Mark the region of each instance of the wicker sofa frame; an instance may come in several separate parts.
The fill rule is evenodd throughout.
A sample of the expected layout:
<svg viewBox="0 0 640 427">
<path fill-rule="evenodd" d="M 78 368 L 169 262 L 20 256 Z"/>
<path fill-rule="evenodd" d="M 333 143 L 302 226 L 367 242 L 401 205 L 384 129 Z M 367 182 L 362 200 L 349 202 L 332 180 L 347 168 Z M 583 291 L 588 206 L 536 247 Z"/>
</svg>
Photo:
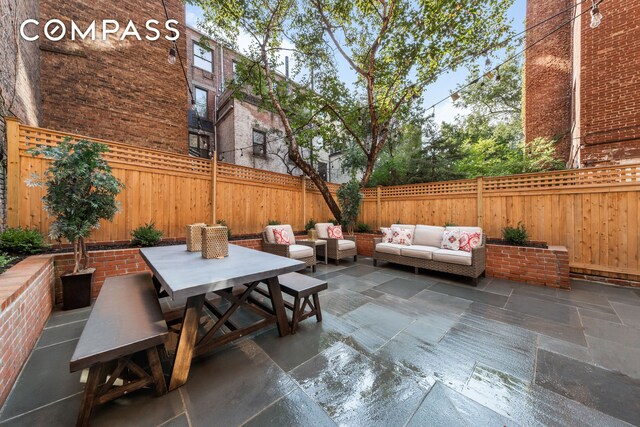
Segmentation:
<svg viewBox="0 0 640 427">
<path fill-rule="evenodd" d="M 354 256 L 354 262 L 357 261 L 357 246 L 351 249 L 345 249 L 341 250 L 338 248 L 339 240 L 341 239 L 329 238 L 320 239 L 327 241 L 327 257 L 335 260 L 335 264 L 339 266 L 339 260 Z M 356 241 L 356 236 L 344 236 L 342 240 L 347 240 Z"/>
<path fill-rule="evenodd" d="M 269 253 L 289 258 L 291 258 L 289 250 L 289 245 L 272 243 L 268 242 L 265 232 L 262 232 L 263 241 L 262 244 L 263 251 Z M 306 266 L 311 268 L 312 272 L 316 272 L 316 266 L 317 262 L 315 245 L 311 242 L 303 241 L 296 241 L 295 245 L 296 244 L 307 246 L 313 248 L 313 255 L 308 257 L 300 258 L 296 258 L 300 261 L 305 262 Z"/>
<path fill-rule="evenodd" d="M 472 249 L 472 265 L 463 265 L 446 262 L 392 254 L 381 252 L 374 250 L 373 264 L 377 267 L 378 261 L 385 261 L 397 264 L 411 266 L 415 267 L 415 274 L 418 274 L 420 268 L 463 276 L 472 278 L 472 282 L 473 286 L 477 286 L 480 277 L 484 277 L 486 268 L 486 254 L 485 237 L 483 233 L 482 242 L 480 246 Z M 377 244 L 382 242 L 382 238 L 374 238 L 374 248 Z"/>
</svg>

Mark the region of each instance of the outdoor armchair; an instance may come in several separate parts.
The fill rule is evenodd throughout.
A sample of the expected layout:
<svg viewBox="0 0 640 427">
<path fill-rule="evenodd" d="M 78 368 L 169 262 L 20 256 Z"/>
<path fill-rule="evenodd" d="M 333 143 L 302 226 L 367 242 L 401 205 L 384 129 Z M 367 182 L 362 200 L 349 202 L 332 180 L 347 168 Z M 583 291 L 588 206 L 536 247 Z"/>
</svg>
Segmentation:
<svg viewBox="0 0 640 427">
<path fill-rule="evenodd" d="M 263 238 L 263 251 L 269 253 L 299 260 L 305 262 L 308 267 L 311 267 L 312 272 L 316 272 L 316 259 L 315 246 L 312 242 L 302 241 L 296 242 L 292 227 L 290 224 L 266 226 L 262 234 Z M 276 239 L 274 233 L 276 229 L 284 230 L 290 241 L 290 244 L 276 243 Z"/>
<path fill-rule="evenodd" d="M 334 224 L 328 223 L 319 223 L 314 225 L 319 239 L 326 240 L 327 242 L 327 252 L 328 258 L 334 259 L 337 266 L 339 264 L 339 260 L 353 256 L 355 262 L 357 259 L 357 249 L 355 240 L 355 236 L 346 236 L 342 239 L 329 238 L 328 233 L 328 227 Z"/>
</svg>

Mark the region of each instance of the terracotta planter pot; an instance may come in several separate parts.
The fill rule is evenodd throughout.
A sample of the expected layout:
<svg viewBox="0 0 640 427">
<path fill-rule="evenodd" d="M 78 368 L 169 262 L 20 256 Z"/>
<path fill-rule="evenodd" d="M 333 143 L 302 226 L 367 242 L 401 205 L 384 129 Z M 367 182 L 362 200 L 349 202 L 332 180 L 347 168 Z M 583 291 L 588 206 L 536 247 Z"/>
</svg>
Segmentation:
<svg viewBox="0 0 640 427">
<path fill-rule="evenodd" d="M 90 306 L 91 302 L 91 292 L 95 268 L 89 268 L 78 273 L 61 275 L 61 279 L 63 291 L 63 310 L 70 310 Z"/>
</svg>

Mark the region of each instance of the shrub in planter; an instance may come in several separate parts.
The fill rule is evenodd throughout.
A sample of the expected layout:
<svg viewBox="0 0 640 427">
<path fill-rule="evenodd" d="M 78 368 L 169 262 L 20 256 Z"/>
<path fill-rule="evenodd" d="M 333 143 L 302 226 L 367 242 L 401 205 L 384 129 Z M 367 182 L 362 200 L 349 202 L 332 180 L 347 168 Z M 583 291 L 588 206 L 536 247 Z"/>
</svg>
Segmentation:
<svg viewBox="0 0 640 427">
<path fill-rule="evenodd" d="M 220 219 L 216 221 L 216 224 L 226 227 L 227 227 L 227 232 L 228 240 L 230 240 L 232 236 L 232 232 L 231 230 L 224 219 Z"/>
<path fill-rule="evenodd" d="M 277 225 L 281 225 L 281 222 L 277 220 L 268 220 L 268 224 L 266 224 L 270 226 L 274 225 L 273 226 Z"/>
<path fill-rule="evenodd" d="M 153 222 L 151 222 L 137 228 L 131 233 L 132 237 L 132 244 L 139 246 L 148 247 L 157 245 L 161 240 L 163 235 L 162 231 L 158 230 Z"/>
<path fill-rule="evenodd" d="M 73 244 L 74 254 L 74 270 L 69 274 L 62 275 L 64 309 L 70 309 L 90 305 L 92 275 L 95 270 L 88 268 L 88 254 L 85 240 L 93 230 L 98 228 L 100 220 L 112 220 L 118 210 L 117 196 L 125 185 L 111 174 L 111 169 L 101 155 L 109 150 L 106 145 L 83 140 L 72 142 L 71 138 L 66 138 L 58 146 L 41 146 L 29 150 L 30 154 L 37 156 L 41 155 L 52 161 L 42 177 L 35 177 L 27 184 L 45 186 L 46 194 L 43 199 L 45 210 L 54 217 L 50 229 L 50 238 L 57 240 L 66 239 Z"/>
<path fill-rule="evenodd" d="M 47 246 L 44 241 L 44 235 L 39 230 L 18 227 L 14 228 L 8 228 L 1 233 L 0 234 L 0 249 L 6 251 L 13 253 L 30 255 L 31 254 L 39 253 Z"/>
<path fill-rule="evenodd" d="M 520 246 L 525 245 L 528 239 L 528 235 L 525 227 L 522 222 L 518 222 L 517 227 L 512 227 L 508 226 L 503 228 L 503 237 L 504 241 L 512 245 L 516 246 Z"/>
<path fill-rule="evenodd" d="M 9 256 L 8 254 L 0 252 L 0 273 L 4 272 L 4 271 L 11 263 L 11 262 L 15 260 L 15 257 Z"/>
<path fill-rule="evenodd" d="M 359 222 L 356 226 L 356 231 L 360 233 L 371 233 L 372 229 L 369 225 L 363 222 Z"/>
<path fill-rule="evenodd" d="M 359 213 L 363 196 L 362 192 L 360 190 L 360 185 L 358 181 L 354 179 L 340 186 L 337 192 L 337 195 L 342 214 L 342 223 L 346 228 L 349 234 L 353 234 L 353 230 Z"/>
<path fill-rule="evenodd" d="M 316 222 L 312 217 L 306 224 L 305 227 L 304 227 L 307 232 L 313 229 L 314 229 Z"/>
</svg>

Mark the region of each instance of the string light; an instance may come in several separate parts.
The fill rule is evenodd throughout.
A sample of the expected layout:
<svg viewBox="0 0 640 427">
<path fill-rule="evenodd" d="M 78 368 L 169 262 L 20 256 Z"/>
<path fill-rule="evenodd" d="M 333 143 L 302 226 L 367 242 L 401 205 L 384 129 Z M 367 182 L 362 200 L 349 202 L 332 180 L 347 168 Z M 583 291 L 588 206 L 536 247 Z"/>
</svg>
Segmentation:
<svg viewBox="0 0 640 427">
<path fill-rule="evenodd" d="M 169 51 L 168 58 L 167 57 L 169 65 L 174 65 L 176 62 L 176 51 L 174 47 L 172 46 Z"/>
<path fill-rule="evenodd" d="M 495 80 L 496 82 L 500 82 L 501 78 L 500 74 L 500 70 L 498 66 L 496 69 L 496 75 Z"/>
<path fill-rule="evenodd" d="M 600 26 L 603 17 L 600 11 L 599 10 L 598 5 L 600 2 L 596 3 L 596 1 L 592 0 L 591 10 L 590 11 L 591 17 L 590 28 L 594 29 Z"/>
</svg>

